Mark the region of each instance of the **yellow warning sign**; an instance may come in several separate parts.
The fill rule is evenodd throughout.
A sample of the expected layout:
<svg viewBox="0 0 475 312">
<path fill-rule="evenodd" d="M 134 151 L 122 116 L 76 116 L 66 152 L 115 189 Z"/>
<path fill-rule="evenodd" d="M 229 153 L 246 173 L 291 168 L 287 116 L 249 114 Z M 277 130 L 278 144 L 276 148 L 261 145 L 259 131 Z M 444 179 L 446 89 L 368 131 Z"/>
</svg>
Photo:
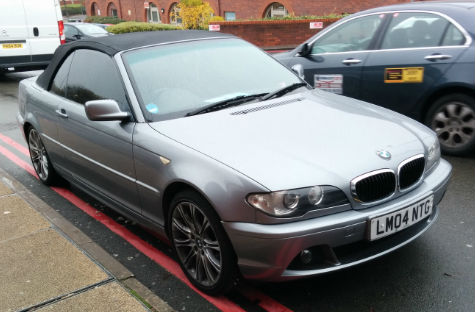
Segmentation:
<svg viewBox="0 0 475 312">
<path fill-rule="evenodd" d="M 424 67 L 410 67 L 406 68 L 385 68 L 385 83 L 422 83 L 424 75 Z"/>
</svg>

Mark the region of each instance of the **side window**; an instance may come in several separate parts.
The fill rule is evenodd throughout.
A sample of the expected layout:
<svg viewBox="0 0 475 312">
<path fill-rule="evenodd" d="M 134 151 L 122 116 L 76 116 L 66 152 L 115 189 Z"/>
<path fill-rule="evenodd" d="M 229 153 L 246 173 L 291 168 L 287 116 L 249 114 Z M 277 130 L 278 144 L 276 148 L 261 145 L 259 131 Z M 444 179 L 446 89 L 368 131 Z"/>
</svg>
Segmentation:
<svg viewBox="0 0 475 312">
<path fill-rule="evenodd" d="M 79 34 L 78 30 L 74 27 L 68 25 L 64 25 L 64 32 L 66 37 L 71 38 L 75 35 L 77 35 Z"/>
<path fill-rule="evenodd" d="M 460 30 L 456 28 L 453 24 L 450 24 L 445 34 L 444 38 L 442 42 L 442 46 L 449 46 L 462 45 L 465 43 L 466 39 L 465 37 Z"/>
<path fill-rule="evenodd" d="M 372 15 L 359 18 L 349 21 L 328 32 L 316 41 L 312 48 L 312 54 L 335 52 L 358 51 L 367 50 L 372 40 L 384 17 L 383 13 L 378 15 Z"/>
<path fill-rule="evenodd" d="M 88 102 L 86 101 L 105 99 L 112 99 L 117 101 L 122 110 L 129 111 L 129 107 L 121 80 L 120 76 L 112 59 L 106 54 L 92 50 L 82 49 L 76 51 L 71 67 L 67 87 L 67 97 L 71 100 L 81 104 Z"/>
<path fill-rule="evenodd" d="M 71 53 L 66 59 L 61 66 L 57 72 L 54 78 L 50 88 L 50 92 L 54 93 L 60 96 L 65 97 L 66 95 L 66 84 L 70 67 L 73 57 L 74 53 Z"/>
<path fill-rule="evenodd" d="M 381 47 L 383 49 L 413 48 L 420 47 L 432 47 L 439 46 L 444 32 L 449 23 L 446 19 L 438 15 L 427 13 L 394 13 Z"/>
</svg>

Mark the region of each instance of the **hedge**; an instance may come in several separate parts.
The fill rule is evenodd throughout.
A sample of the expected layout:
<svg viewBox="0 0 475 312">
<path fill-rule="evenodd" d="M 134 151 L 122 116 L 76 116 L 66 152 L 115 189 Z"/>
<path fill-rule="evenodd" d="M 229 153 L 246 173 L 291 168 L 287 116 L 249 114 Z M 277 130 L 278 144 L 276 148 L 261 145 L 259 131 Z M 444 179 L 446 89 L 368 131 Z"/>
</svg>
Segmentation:
<svg viewBox="0 0 475 312">
<path fill-rule="evenodd" d="M 69 4 L 61 6 L 61 9 L 63 16 L 70 15 L 78 15 L 85 14 L 86 11 L 84 6 L 80 4 Z"/>
<path fill-rule="evenodd" d="M 83 21 L 89 23 L 108 24 L 116 24 L 121 23 L 126 21 L 116 17 L 110 16 L 89 16 Z"/>
<path fill-rule="evenodd" d="M 280 16 L 268 18 L 248 19 L 241 19 L 235 21 L 259 21 L 280 20 L 292 20 L 323 19 L 340 19 L 344 17 L 350 15 L 348 14 L 344 13 L 342 14 L 332 14 L 321 16 L 316 15 L 312 15 L 294 16 L 295 15 Z"/>
<path fill-rule="evenodd" d="M 135 32 L 155 31 L 160 30 L 172 30 L 183 29 L 179 26 L 167 24 L 154 24 L 142 22 L 124 22 L 119 24 L 107 27 L 107 31 L 115 34 Z"/>
</svg>

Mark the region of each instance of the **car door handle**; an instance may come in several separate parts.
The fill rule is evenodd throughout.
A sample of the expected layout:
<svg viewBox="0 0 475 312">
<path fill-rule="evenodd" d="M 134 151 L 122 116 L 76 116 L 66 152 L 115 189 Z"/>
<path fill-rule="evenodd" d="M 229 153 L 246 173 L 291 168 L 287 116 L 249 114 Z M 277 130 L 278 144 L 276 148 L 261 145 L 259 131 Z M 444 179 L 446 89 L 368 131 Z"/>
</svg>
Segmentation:
<svg viewBox="0 0 475 312">
<path fill-rule="evenodd" d="M 55 111 L 57 115 L 58 115 L 63 118 L 68 118 L 68 116 L 65 109 L 59 109 Z"/>
<path fill-rule="evenodd" d="M 357 59 L 349 58 L 350 59 L 346 59 L 342 61 L 343 64 L 348 65 L 352 65 L 361 63 L 361 60 Z"/>
<path fill-rule="evenodd" d="M 452 58 L 452 56 L 450 55 L 438 54 L 435 54 L 431 55 L 425 56 L 425 60 L 431 61 L 442 60 L 446 60 Z"/>
</svg>

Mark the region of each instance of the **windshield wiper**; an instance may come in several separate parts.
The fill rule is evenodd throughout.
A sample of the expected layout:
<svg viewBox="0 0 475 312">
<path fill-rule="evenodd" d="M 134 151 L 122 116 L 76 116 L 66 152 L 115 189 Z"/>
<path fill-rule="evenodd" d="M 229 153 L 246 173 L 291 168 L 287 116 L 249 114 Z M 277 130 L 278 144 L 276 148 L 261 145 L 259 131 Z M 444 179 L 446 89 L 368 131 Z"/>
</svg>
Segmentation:
<svg viewBox="0 0 475 312">
<path fill-rule="evenodd" d="M 188 116 L 192 116 L 209 112 L 216 111 L 230 107 L 239 105 L 261 97 L 262 96 L 268 93 L 260 93 L 262 94 L 242 95 L 236 96 L 231 98 L 213 103 L 190 112 L 185 115 Z"/>
<path fill-rule="evenodd" d="M 273 92 L 267 94 L 260 99 L 263 101 L 264 101 L 274 97 L 280 97 L 292 91 L 301 87 L 307 86 L 307 83 L 303 82 L 299 82 L 301 83 L 295 83 L 288 86 L 282 88 Z"/>
</svg>

